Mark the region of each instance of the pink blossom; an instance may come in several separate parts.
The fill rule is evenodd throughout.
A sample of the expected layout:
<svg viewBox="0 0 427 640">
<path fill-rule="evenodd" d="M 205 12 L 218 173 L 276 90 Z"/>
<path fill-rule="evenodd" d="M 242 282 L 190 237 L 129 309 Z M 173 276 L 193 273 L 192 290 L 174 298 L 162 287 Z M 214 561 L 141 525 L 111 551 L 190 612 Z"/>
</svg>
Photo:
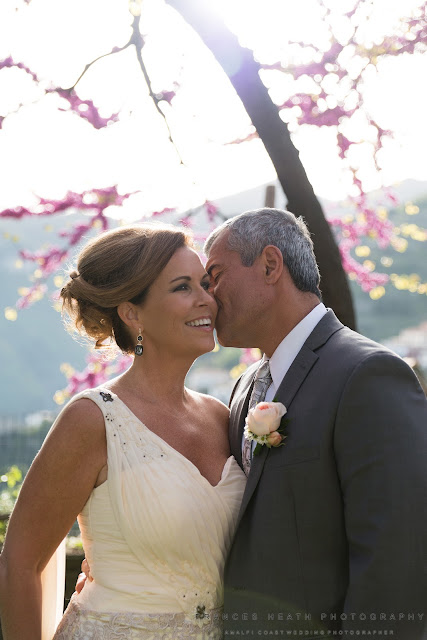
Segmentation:
<svg viewBox="0 0 427 640">
<path fill-rule="evenodd" d="M 342 107 L 338 106 L 332 109 L 327 109 L 324 111 L 320 111 L 316 105 L 310 113 L 306 113 L 303 117 L 299 119 L 300 124 L 315 124 L 318 126 L 335 126 L 339 124 L 343 117 L 350 117 L 354 111 L 345 111 Z"/>
<path fill-rule="evenodd" d="M 65 390 L 66 394 L 71 396 L 87 388 L 92 388 L 101 385 L 111 378 L 118 375 L 123 372 L 131 365 L 132 361 L 131 356 L 120 355 L 113 361 L 106 360 L 97 354 L 90 353 L 87 359 L 87 365 L 83 371 L 73 373 L 68 379 L 68 384 Z"/>
<path fill-rule="evenodd" d="M 86 224 L 80 223 L 73 226 L 72 230 L 64 230 L 60 231 L 58 235 L 62 237 L 68 238 L 70 246 L 72 246 L 78 243 L 86 232 L 88 232 L 93 226 L 92 221 Z"/>
<path fill-rule="evenodd" d="M 100 211 L 96 216 L 92 217 L 88 223 L 78 223 L 73 226 L 71 230 L 63 230 L 59 232 L 59 236 L 62 237 L 68 238 L 69 242 L 69 246 L 73 246 L 77 244 L 82 238 L 86 232 L 93 228 L 98 221 L 100 221 L 102 226 L 103 232 L 109 228 L 109 221 L 105 215 Z"/>
<path fill-rule="evenodd" d="M 191 216 L 188 216 L 181 218 L 179 221 L 180 224 L 187 228 L 191 227 L 192 223 Z"/>
<path fill-rule="evenodd" d="M 351 141 L 340 132 L 339 131 L 337 135 L 337 139 L 338 145 L 340 150 L 339 155 L 342 159 L 344 159 L 347 151 L 351 145 Z"/>
<path fill-rule="evenodd" d="M 16 309 L 23 309 L 27 308 L 33 304 L 37 300 L 43 297 L 47 290 L 47 286 L 45 284 L 37 283 L 30 288 L 16 303 Z"/>
<path fill-rule="evenodd" d="M 162 91 L 157 94 L 156 95 L 156 99 L 159 101 L 165 101 L 169 104 L 171 104 L 173 99 L 176 95 L 176 91 L 170 90 L 171 91 L 164 90 L 166 91 Z"/>
<path fill-rule="evenodd" d="M 209 220 L 211 222 L 213 221 L 218 213 L 218 208 L 216 204 L 210 201 L 206 200 L 204 204 L 205 209 Z"/>
<path fill-rule="evenodd" d="M 386 188 L 385 191 L 385 195 L 388 200 L 390 200 L 393 205 L 395 205 L 399 204 L 399 198 L 396 193 L 393 192 L 391 188 Z"/>
<path fill-rule="evenodd" d="M 334 41 L 329 50 L 325 53 L 323 59 L 323 63 L 335 63 L 337 58 L 342 51 L 344 47 L 343 45 L 336 41 Z"/>
<path fill-rule="evenodd" d="M 340 246 L 340 250 L 343 266 L 346 272 L 354 275 L 356 280 L 361 287 L 363 291 L 367 292 L 378 286 L 382 286 L 388 282 L 389 276 L 386 274 L 371 272 L 351 256 L 345 245 L 341 244 Z"/>
<path fill-rule="evenodd" d="M 279 109 L 289 109 L 298 106 L 302 111 L 301 115 L 297 116 L 297 120 L 300 125 L 305 124 L 312 124 L 318 126 L 335 126 L 339 124 L 342 118 L 351 116 L 355 110 L 346 110 L 342 107 L 338 105 L 332 109 L 320 110 L 318 104 L 318 99 L 326 94 L 314 97 L 306 94 L 296 94 L 282 104 Z"/>
<path fill-rule="evenodd" d="M 81 100 L 74 89 L 65 89 L 57 88 L 53 90 L 49 90 L 49 92 L 55 91 L 58 95 L 68 101 L 70 110 L 89 122 L 94 128 L 99 129 L 103 128 L 112 122 L 118 121 L 118 113 L 112 115 L 106 118 L 101 117 L 92 100 Z M 60 108 L 62 112 L 67 110 Z"/>
<path fill-rule="evenodd" d="M 70 208 L 74 208 L 88 212 L 92 211 L 96 214 L 91 216 L 87 222 L 78 222 L 69 230 L 63 230 L 58 233 L 59 237 L 69 241 L 64 247 L 49 246 L 48 249 L 31 252 L 25 249 L 20 251 L 19 256 L 26 261 L 35 262 L 41 273 L 41 278 L 45 279 L 57 271 L 69 255 L 71 247 L 78 243 L 86 232 L 95 227 L 96 223 L 101 223 L 100 228 L 105 231 L 109 226 L 109 220 L 104 213 L 105 209 L 112 205 L 121 205 L 131 194 L 119 194 L 116 186 L 100 189 L 96 189 L 80 193 L 68 192 L 63 200 L 56 200 L 39 198 L 39 203 L 33 210 L 23 207 L 18 207 L 14 209 L 6 209 L 0 213 L 0 217 L 19 218 L 30 215 L 36 216 L 51 215 L 61 212 Z M 38 299 L 37 295 L 42 289 L 31 291 L 17 302 L 23 308 L 29 306 Z"/>
<path fill-rule="evenodd" d="M 176 209 L 174 208 L 169 208 L 167 207 L 159 211 L 155 211 L 150 215 L 155 216 L 160 216 L 164 214 L 176 211 Z"/>
<path fill-rule="evenodd" d="M 113 205 L 118 206 L 122 205 L 124 201 L 132 195 L 132 193 L 123 194 L 119 194 L 116 185 L 99 189 L 93 189 L 79 193 L 68 191 L 65 197 L 60 200 L 39 198 L 39 205 L 32 209 L 22 207 L 18 207 L 6 209 L 0 212 L 0 218 L 14 218 L 18 219 L 23 217 L 32 215 L 37 216 L 52 215 L 66 210 L 72 208 L 97 211 L 104 227 L 106 224 L 104 216 L 100 215 L 106 208 Z"/>
<path fill-rule="evenodd" d="M 22 70 L 29 74 L 35 82 L 39 82 L 37 75 L 27 66 L 20 62 L 18 63 L 14 62 L 13 58 L 10 56 L 0 61 L 0 70 L 3 68 L 10 68 L 14 67 Z"/>
<path fill-rule="evenodd" d="M 52 246 L 45 252 L 40 250 L 35 252 L 34 253 L 26 250 L 22 250 L 18 253 L 22 259 L 28 261 L 36 262 L 43 275 L 45 278 L 59 269 L 63 261 L 68 255 L 68 250 Z"/>
<path fill-rule="evenodd" d="M 294 79 L 296 79 L 303 75 L 307 75 L 313 77 L 316 75 L 323 77 L 328 73 L 323 62 L 313 62 L 311 63 L 292 67 L 291 71 Z"/>
<path fill-rule="evenodd" d="M 235 144 L 240 144 L 244 142 L 247 142 L 254 139 L 259 138 L 258 133 L 255 131 L 248 134 L 248 135 L 243 138 L 238 138 L 224 144 L 228 145 Z"/>
<path fill-rule="evenodd" d="M 245 348 L 241 349 L 242 354 L 240 360 L 242 364 L 250 365 L 259 360 L 260 356 L 255 349 L 249 348 Z"/>
</svg>

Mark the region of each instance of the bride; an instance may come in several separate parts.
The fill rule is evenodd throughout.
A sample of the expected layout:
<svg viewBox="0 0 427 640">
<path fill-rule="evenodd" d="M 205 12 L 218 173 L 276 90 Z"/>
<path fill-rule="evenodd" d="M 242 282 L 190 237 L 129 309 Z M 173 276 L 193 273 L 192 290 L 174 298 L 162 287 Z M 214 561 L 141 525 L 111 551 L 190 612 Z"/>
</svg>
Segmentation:
<svg viewBox="0 0 427 640">
<path fill-rule="evenodd" d="M 228 451 L 228 409 L 214 398 L 186 389 L 183 381 L 196 357 L 213 349 L 216 304 L 209 291 L 209 279 L 186 233 L 176 228 L 145 225 L 114 229 L 90 241 L 79 255 L 77 267 L 61 292 L 64 308 L 76 329 L 95 340 L 98 348 L 113 340 L 124 353 L 135 353 L 133 364 L 124 374 L 99 387 L 79 393 L 61 412 L 28 473 L 10 521 L 0 563 L 0 609 L 4 640 L 48 640 L 42 618 L 42 572 L 77 516 L 93 580 L 78 594 L 74 595 L 55 633 L 55 640 L 108 638 L 139 639 L 218 639 L 222 637 L 221 609 L 223 597 L 222 576 L 225 558 L 233 536 L 246 477 Z"/>
</svg>

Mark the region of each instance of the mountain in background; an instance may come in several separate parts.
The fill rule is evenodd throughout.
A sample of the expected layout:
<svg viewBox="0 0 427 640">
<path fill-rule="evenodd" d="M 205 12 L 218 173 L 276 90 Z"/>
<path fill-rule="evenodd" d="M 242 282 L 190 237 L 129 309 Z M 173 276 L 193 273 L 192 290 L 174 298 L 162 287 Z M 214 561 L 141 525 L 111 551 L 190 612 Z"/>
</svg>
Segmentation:
<svg viewBox="0 0 427 640">
<path fill-rule="evenodd" d="M 244 192 L 234 194 L 214 200 L 221 212 L 228 217 L 248 210 L 260 208 L 265 206 L 265 196 L 267 184 L 262 184 Z M 427 182 L 414 180 L 407 180 L 395 185 L 392 189 L 399 201 L 403 203 L 410 202 L 427 197 Z M 323 198 L 319 198 L 323 208 L 327 217 L 347 215 L 354 212 L 341 203 Z M 286 207 L 286 199 L 278 180 L 267 183 L 275 186 L 276 196 L 275 207 L 282 209 Z M 384 197 L 382 191 L 374 191 L 369 194 L 370 201 L 379 202 Z"/>
<path fill-rule="evenodd" d="M 44 409 L 54 409 L 53 394 L 67 385 L 59 366 L 66 361 L 79 370 L 85 366 L 86 349 L 79 344 L 64 330 L 59 313 L 54 310 L 52 301 L 47 297 L 33 305 L 31 309 L 19 311 L 16 322 L 7 321 L 2 310 L 6 307 L 13 307 L 19 295 L 18 288 L 28 286 L 28 277 L 35 266 L 26 264 L 20 270 L 15 267 L 19 248 L 35 250 L 44 244 L 57 244 L 56 231 L 67 227 L 81 215 L 72 214 L 59 217 L 25 218 L 20 221 L 0 220 L 0 277 L 0 416 L 25 414 Z M 402 329 L 420 324 L 426 317 L 426 298 L 422 295 L 389 288 L 384 298 L 374 301 L 352 281 L 351 286 L 355 301 L 358 331 L 380 342 L 399 333 Z M 390 217 L 395 224 L 412 223 L 427 229 L 427 182 L 406 181 L 394 189 L 404 204 L 408 201 L 418 205 L 420 212 L 410 217 L 405 214 L 403 205 L 390 212 Z M 378 263 L 377 269 L 384 272 L 402 274 L 419 273 L 423 282 L 427 280 L 425 253 L 426 244 L 410 239 L 407 251 L 401 254 L 389 248 L 385 254 L 394 260 L 388 269 Z M 221 212 L 228 217 L 249 209 L 263 207 L 266 185 L 262 185 L 248 191 L 216 200 Z M 223 350 L 218 354 L 208 354 L 201 362 L 219 365 L 232 366 L 230 359 Z M 349 211 L 332 202 L 322 201 L 326 213 L 334 216 L 348 214 Z M 279 187 L 276 190 L 276 206 L 282 209 L 285 205 L 285 199 Z M 371 242 L 372 251 L 369 260 L 379 261 L 380 253 Z M 12 241 L 13 235 L 17 237 L 16 243 Z"/>
</svg>

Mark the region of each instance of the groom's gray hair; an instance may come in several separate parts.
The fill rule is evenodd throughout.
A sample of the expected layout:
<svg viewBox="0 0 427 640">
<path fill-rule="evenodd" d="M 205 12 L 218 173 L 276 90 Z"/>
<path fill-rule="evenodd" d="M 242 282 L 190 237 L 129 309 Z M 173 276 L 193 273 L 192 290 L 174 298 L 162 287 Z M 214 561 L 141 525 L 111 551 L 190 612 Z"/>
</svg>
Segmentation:
<svg viewBox="0 0 427 640">
<path fill-rule="evenodd" d="M 314 253 L 312 240 L 307 227 L 302 217 L 296 217 L 292 212 L 271 208 L 262 208 L 256 210 L 248 211 L 227 220 L 213 231 L 208 237 L 204 246 L 204 252 L 208 256 L 213 243 L 223 232 L 228 231 L 227 245 L 230 250 L 238 252 L 244 266 L 251 266 L 266 246 L 271 245 L 278 247 L 282 254 L 284 262 L 295 285 L 300 291 L 315 293 L 320 299 L 321 295 L 319 288 L 320 276 Z"/>
</svg>

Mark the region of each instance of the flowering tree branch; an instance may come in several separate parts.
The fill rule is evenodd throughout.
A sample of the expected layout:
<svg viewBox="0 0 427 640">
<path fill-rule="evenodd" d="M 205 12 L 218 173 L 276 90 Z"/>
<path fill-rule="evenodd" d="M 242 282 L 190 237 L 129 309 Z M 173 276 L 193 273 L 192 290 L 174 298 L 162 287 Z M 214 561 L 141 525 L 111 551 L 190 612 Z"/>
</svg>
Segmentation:
<svg viewBox="0 0 427 640">
<path fill-rule="evenodd" d="M 352 151 L 360 142 L 349 134 L 354 116 L 363 115 L 371 146 L 373 167 L 379 173 L 378 157 L 384 146 L 384 141 L 393 137 L 393 132 L 383 129 L 368 111 L 363 94 L 366 75 L 374 70 L 380 61 L 388 57 L 417 52 L 425 53 L 427 49 L 427 38 L 426 1 L 410 16 L 402 17 L 393 35 L 385 38 L 381 44 L 364 44 L 363 29 L 371 15 L 366 12 L 367 2 L 356 1 L 352 10 L 342 13 L 342 19 L 347 21 L 347 39 L 342 41 L 342 27 L 338 38 L 333 25 L 334 12 L 322 2 L 324 19 L 329 31 L 330 47 L 323 51 L 310 44 L 314 60 L 309 63 L 293 63 L 279 62 L 261 65 L 264 71 L 280 71 L 293 79 L 296 91 L 278 106 L 283 118 L 294 127 L 308 125 L 319 127 L 325 126 L 335 130 L 339 155 L 352 178 L 354 193 L 349 195 L 349 206 L 355 213 L 343 219 L 335 217 L 329 220 L 340 242 L 340 252 L 344 269 L 368 292 L 388 281 L 388 275 L 373 272 L 370 265 L 361 264 L 351 254 L 352 250 L 367 237 L 376 238 L 378 245 L 383 249 L 395 240 L 394 226 L 387 220 L 382 207 L 379 214 L 377 208 L 370 203 L 359 176 L 360 168 L 352 159 Z M 291 42 L 295 57 L 307 49 L 307 44 L 300 42 Z M 298 91 L 299 82 L 308 80 L 312 83 L 312 91 Z M 358 64 L 358 69 L 350 72 L 348 68 L 349 51 Z M 393 194 L 386 190 L 384 199 L 393 201 Z"/>
</svg>

